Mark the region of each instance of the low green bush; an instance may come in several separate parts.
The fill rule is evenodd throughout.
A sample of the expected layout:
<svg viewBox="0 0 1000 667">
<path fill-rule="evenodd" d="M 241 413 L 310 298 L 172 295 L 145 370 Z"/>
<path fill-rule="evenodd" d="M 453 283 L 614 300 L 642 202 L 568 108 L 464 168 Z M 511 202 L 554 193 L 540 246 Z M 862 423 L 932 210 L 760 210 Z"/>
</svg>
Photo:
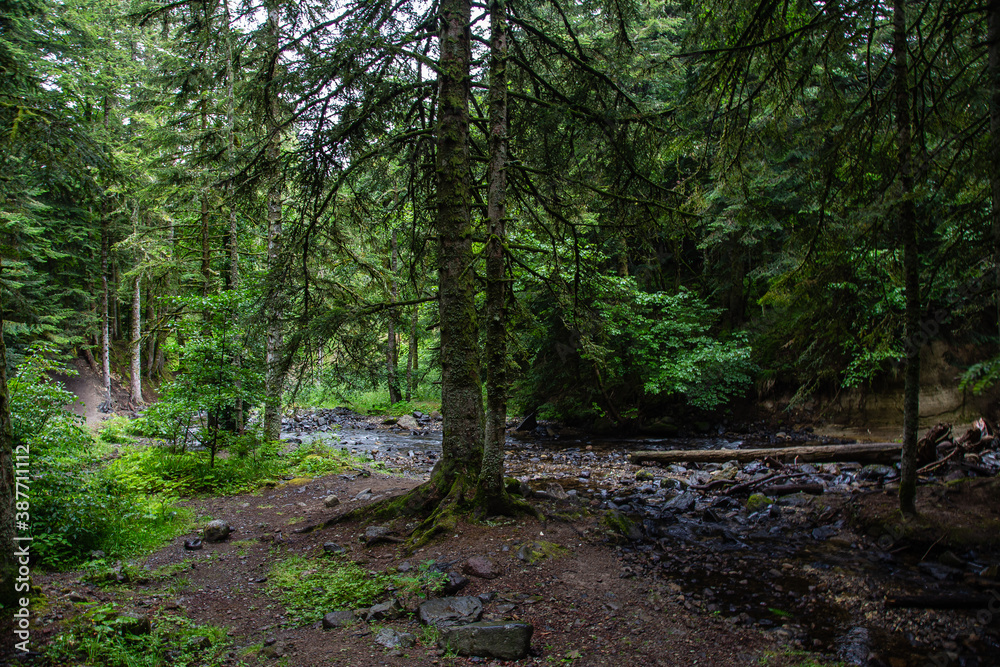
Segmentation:
<svg viewBox="0 0 1000 667">
<path fill-rule="evenodd" d="M 200 625 L 181 615 L 157 615 L 149 624 L 138 615 L 123 613 L 112 603 L 96 607 L 75 619 L 67 630 L 56 635 L 52 641 L 42 648 L 41 663 L 54 667 L 73 664 L 98 665 L 105 667 L 161 667 L 166 664 L 175 667 L 214 667 L 233 664 L 228 655 L 233 648 L 224 628 Z"/>
</svg>

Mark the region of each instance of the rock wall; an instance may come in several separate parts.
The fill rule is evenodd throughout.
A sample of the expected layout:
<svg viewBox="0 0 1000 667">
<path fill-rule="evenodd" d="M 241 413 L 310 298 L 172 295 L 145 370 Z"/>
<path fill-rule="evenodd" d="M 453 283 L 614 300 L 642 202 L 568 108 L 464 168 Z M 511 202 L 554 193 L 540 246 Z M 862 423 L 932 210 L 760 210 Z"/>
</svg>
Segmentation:
<svg viewBox="0 0 1000 667">
<path fill-rule="evenodd" d="M 979 395 L 959 387 L 961 378 L 968 366 L 985 358 L 987 352 L 974 346 L 954 347 L 940 340 L 922 348 L 921 365 L 920 425 L 923 429 L 938 422 L 966 423 L 983 416 L 995 421 L 1000 415 L 1000 386 L 996 386 Z M 804 417 L 827 420 L 831 423 L 856 426 L 901 426 L 903 418 L 903 373 L 905 369 L 901 366 L 870 386 L 848 389 L 818 397 L 798 407 Z M 769 403 L 774 404 L 778 402 L 764 401 L 764 408 Z"/>
</svg>

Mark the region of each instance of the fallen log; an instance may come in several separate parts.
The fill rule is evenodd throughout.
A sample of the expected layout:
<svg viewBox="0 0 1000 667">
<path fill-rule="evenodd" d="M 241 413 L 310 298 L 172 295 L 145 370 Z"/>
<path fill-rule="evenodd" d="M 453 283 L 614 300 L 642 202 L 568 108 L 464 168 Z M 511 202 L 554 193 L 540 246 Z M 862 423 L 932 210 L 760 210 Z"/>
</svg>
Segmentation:
<svg viewBox="0 0 1000 667">
<path fill-rule="evenodd" d="M 662 451 L 638 451 L 630 453 L 629 457 L 632 463 L 647 461 L 659 464 L 692 463 L 722 463 L 733 460 L 743 464 L 768 457 L 788 462 L 796 460 L 800 462 L 828 462 L 851 461 L 870 463 L 891 463 L 899 458 L 901 447 L 900 443 L 856 443 L 854 444 L 802 446 L 779 448 L 762 448 L 735 450 L 684 450 Z"/>
<path fill-rule="evenodd" d="M 804 493 L 814 495 L 819 495 L 824 493 L 825 489 L 823 485 L 818 483 L 800 483 L 798 484 L 787 484 L 761 487 L 760 493 L 767 496 L 777 496 L 788 495 L 796 493 Z"/>
</svg>

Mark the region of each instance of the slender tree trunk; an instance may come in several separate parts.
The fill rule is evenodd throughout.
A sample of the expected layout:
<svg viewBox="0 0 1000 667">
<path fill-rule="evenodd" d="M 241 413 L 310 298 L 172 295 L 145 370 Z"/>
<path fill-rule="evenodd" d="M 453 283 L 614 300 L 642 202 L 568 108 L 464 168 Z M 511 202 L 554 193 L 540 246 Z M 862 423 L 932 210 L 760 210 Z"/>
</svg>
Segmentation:
<svg viewBox="0 0 1000 667">
<path fill-rule="evenodd" d="M 419 305 L 414 305 L 412 309 L 409 333 L 409 340 L 406 371 L 406 390 L 405 401 L 412 401 L 414 386 L 414 371 L 417 367 L 418 349 L 417 332 L 419 313 Z"/>
<path fill-rule="evenodd" d="M 916 514 L 917 438 L 919 411 L 920 355 L 920 295 L 916 213 L 913 198 L 912 139 L 909 104 L 910 100 L 907 49 L 907 32 L 904 0 L 893 0 L 895 82 L 895 106 L 898 141 L 898 157 L 901 187 L 901 198 L 898 211 L 898 225 L 904 252 L 905 338 L 908 343 L 904 387 L 904 416 L 899 497 L 901 511 L 907 515 Z"/>
<path fill-rule="evenodd" d="M 398 354 L 395 322 L 397 317 L 397 311 L 396 307 L 391 307 L 388 312 L 386 357 L 387 369 L 387 380 L 390 404 L 394 404 L 402 401 L 398 378 Z M 393 304 L 398 300 L 398 284 L 396 276 L 398 261 L 397 230 L 393 229 L 391 233 L 390 248 L 390 299 Z"/>
<path fill-rule="evenodd" d="M 470 73 L 471 53 L 470 0 L 442 0 L 440 5 L 439 82 L 436 167 L 436 229 L 439 241 L 439 294 L 443 429 L 442 456 L 435 468 L 432 480 L 438 489 L 447 490 L 462 477 L 466 483 L 477 480 L 482 459 L 483 423 L 482 391 L 479 370 L 479 344 L 475 303 L 472 241 L 469 127 Z"/>
<path fill-rule="evenodd" d="M 7 366 L 5 341 L 3 335 L 3 325 L 4 317 L 2 301 L 0 301 L 0 603 L 5 611 L 0 619 L 0 636 L 5 643 L 9 640 L 7 623 L 10 619 L 17 600 L 21 597 L 15 589 L 17 562 L 14 554 L 17 534 L 15 522 L 15 504 L 16 486 L 14 477 L 13 436 L 6 371 Z M 0 272 L 2 272 L 2 257 L 0 257 Z M 9 648 L 5 646 L 0 653 Z"/>
<path fill-rule="evenodd" d="M 110 412 L 111 408 L 110 346 L 109 311 L 109 287 L 108 282 L 110 230 L 107 215 L 102 215 L 101 230 L 101 278 L 102 284 L 101 307 L 101 348 L 102 366 L 103 400 L 100 409 L 105 412 Z"/>
<path fill-rule="evenodd" d="M 143 400 L 141 383 L 142 379 L 141 366 L 142 355 L 141 336 L 141 277 L 137 274 L 134 278 L 132 308 L 131 337 L 131 397 L 134 404 L 141 405 Z"/>
<path fill-rule="evenodd" d="M 203 182 L 200 196 L 201 246 L 201 261 L 200 272 L 203 280 L 202 295 L 207 297 L 210 291 L 211 279 L 211 232 L 208 184 Z M 203 132 L 207 130 L 207 112 L 206 103 L 204 100 L 201 104 L 201 128 Z M 206 310 L 205 316 L 206 324 L 209 318 L 209 314 Z"/>
<path fill-rule="evenodd" d="M 487 399 L 484 450 L 480 481 L 480 489 L 488 499 L 502 499 L 505 493 L 503 482 L 503 466 L 507 402 L 507 290 L 505 251 L 506 236 L 507 91 L 507 30 L 505 0 L 493 0 L 490 5 L 491 29 L 489 86 L 488 191 L 487 209 L 488 237 L 486 248 L 486 385 Z"/>
<path fill-rule="evenodd" d="M 228 244 L 229 248 L 229 265 L 228 284 L 230 290 L 238 290 L 240 281 L 239 262 L 238 223 L 234 201 L 233 184 L 231 180 L 235 172 L 234 162 L 235 158 L 235 136 L 234 132 L 235 114 L 233 52 L 232 23 L 229 1 L 223 0 L 224 26 L 226 94 L 226 123 L 225 130 L 226 152 L 226 172 L 230 179 L 227 185 L 229 216 Z M 244 409 L 243 400 L 240 394 L 242 387 L 242 381 L 238 375 L 235 381 L 237 392 L 235 407 L 235 418 L 236 432 L 240 434 L 244 433 Z M 234 351 L 233 365 L 238 371 L 243 363 L 240 350 Z"/>
<path fill-rule="evenodd" d="M 152 382 L 156 355 L 157 342 L 159 337 L 154 325 L 156 321 L 156 309 L 154 303 L 152 281 L 147 280 L 146 309 L 146 317 L 148 333 L 147 350 L 147 377 Z"/>
<path fill-rule="evenodd" d="M 109 296 L 111 312 L 112 333 L 111 340 L 116 341 L 122 339 L 121 332 L 121 317 L 119 305 L 118 290 L 120 283 L 117 261 L 113 258 L 109 257 L 111 272 L 111 282 L 109 292 Z"/>
<path fill-rule="evenodd" d="M 284 183 L 280 169 L 281 111 L 279 90 L 275 84 L 280 51 L 279 18 L 279 6 L 277 2 L 270 2 L 267 7 L 267 30 L 270 43 L 268 85 L 265 91 L 267 98 L 266 129 L 268 137 L 267 158 L 272 170 L 268 187 L 267 202 L 268 236 L 268 266 L 270 277 L 274 286 L 267 302 L 269 312 L 267 329 L 264 427 L 266 439 L 277 441 L 280 437 L 281 417 L 281 403 L 284 378 L 279 357 L 283 343 L 282 319 L 284 303 L 281 282 L 276 276 L 282 241 L 282 198 Z"/>
</svg>

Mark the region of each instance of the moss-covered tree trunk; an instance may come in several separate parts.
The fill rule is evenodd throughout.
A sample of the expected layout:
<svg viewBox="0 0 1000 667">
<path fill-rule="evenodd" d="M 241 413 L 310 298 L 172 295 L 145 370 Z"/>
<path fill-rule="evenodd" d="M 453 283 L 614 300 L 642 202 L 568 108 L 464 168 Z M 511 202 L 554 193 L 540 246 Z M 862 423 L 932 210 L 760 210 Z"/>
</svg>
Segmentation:
<svg viewBox="0 0 1000 667">
<path fill-rule="evenodd" d="M 15 583 L 16 562 L 14 557 L 15 519 L 15 484 L 13 470 L 13 437 L 6 372 L 6 351 L 3 333 L 3 306 L 0 300 L 0 605 L 4 606 L 0 619 L 0 638 L 6 643 L 9 639 L 9 623 L 16 598 Z M 0 648 L 0 655 L 8 647 Z"/>
<path fill-rule="evenodd" d="M 989 177 L 991 188 L 991 213 L 996 279 L 996 299 L 998 334 L 1000 334 L 1000 0 L 990 0 L 987 10 L 988 38 L 988 65 L 990 104 L 990 144 Z"/>
<path fill-rule="evenodd" d="M 913 194 L 912 144 L 909 108 L 910 100 L 908 79 L 907 36 L 905 8 L 903 0 L 893 0 L 893 21 L 894 29 L 893 52 L 895 67 L 895 106 L 898 148 L 898 165 L 900 176 L 900 201 L 898 211 L 898 226 L 904 253 L 905 329 L 907 356 L 904 383 L 904 417 L 899 496 L 901 512 L 908 515 L 916 514 L 915 504 L 917 473 L 917 436 L 919 412 L 920 348 L 919 342 L 920 320 L 919 252 L 917 241 L 917 225 Z"/>
<path fill-rule="evenodd" d="M 440 356 L 442 371 L 443 454 L 432 475 L 432 483 L 439 492 L 447 492 L 458 480 L 465 484 L 478 479 L 482 456 L 483 416 L 478 332 L 474 295 L 474 276 L 472 243 L 469 126 L 471 40 L 469 0 L 441 0 L 438 118 L 436 144 L 436 226 L 439 242 L 439 265 Z"/>
<path fill-rule="evenodd" d="M 486 353 L 487 393 L 486 422 L 483 463 L 480 478 L 480 489 L 491 505 L 504 502 L 503 463 L 507 400 L 507 303 L 508 293 L 505 268 L 506 211 L 507 113 L 507 26 L 504 0 L 493 0 L 490 7 L 491 23 L 491 43 L 489 91 L 489 150 L 487 216 L 489 229 L 486 250 Z M 495 512 L 503 507 L 487 507 Z"/>
</svg>

